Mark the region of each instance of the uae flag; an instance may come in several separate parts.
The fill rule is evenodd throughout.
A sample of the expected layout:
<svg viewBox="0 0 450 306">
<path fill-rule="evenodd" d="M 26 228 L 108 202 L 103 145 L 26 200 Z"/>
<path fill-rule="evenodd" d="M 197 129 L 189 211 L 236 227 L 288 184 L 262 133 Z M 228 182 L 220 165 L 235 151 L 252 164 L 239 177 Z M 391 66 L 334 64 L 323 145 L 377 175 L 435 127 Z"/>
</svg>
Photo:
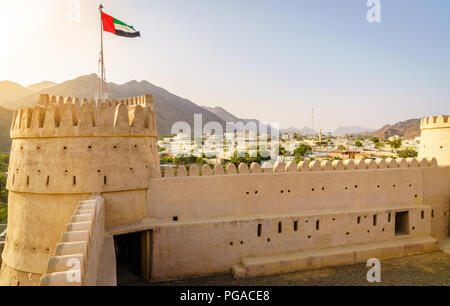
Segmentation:
<svg viewBox="0 0 450 306">
<path fill-rule="evenodd" d="M 110 32 L 116 35 L 126 37 L 140 37 L 140 32 L 136 31 L 133 26 L 130 26 L 119 20 L 114 18 L 113 17 L 102 12 L 103 31 Z"/>
</svg>

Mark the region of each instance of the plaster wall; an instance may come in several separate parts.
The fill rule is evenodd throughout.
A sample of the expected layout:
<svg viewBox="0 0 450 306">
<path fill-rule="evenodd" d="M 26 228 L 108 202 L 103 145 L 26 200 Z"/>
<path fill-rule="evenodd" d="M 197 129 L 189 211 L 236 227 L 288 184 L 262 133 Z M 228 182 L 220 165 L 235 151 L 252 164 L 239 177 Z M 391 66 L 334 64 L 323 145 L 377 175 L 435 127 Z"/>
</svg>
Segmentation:
<svg viewBox="0 0 450 306">
<path fill-rule="evenodd" d="M 393 169 L 356 170 L 346 171 L 292 172 L 265 174 L 220 175 L 205 177 L 187 177 L 151 179 L 148 191 L 148 203 L 149 217 L 161 220 L 172 220 L 173 216 L 177 216 L 179 220 L 202 219 L 228 217 L 245 217 L 257 215 L 272 215 L 332 209 L 353 209 L 376 208 L 398 204 L 423 204 L 423 176 L 421 168 L 400 168 Z M 448 191 L 441 191 L 448 195 Z"/>
<path fill-rule="evenodd" d="M 55 195 L 21 193 L 9 191 L 8 220 L 8 230 L 5 247 L 2 257 L 3 261 L 0 273 L 0 280 L 1 284 L 15 285 L 38 285 L 40 276 L 46 272 L 47 268 L 48 258 L 54 254 L 56 245 L 60 239 L 63 232 L 78 202 L 89 197 L 89 194 Z"/>
<path fill-rule="evenodd" d="M 168 279 L 231 271 L 232 266 L 245 258 L 344 246 L 365 243 L 386 241 L 409 237 L 424 237 L 430 235 L 431 225 L 431 216 L 429 207 L 421 205 L 407 205 L 387 207 L 380 209 L 341 210 L 304 214 L 269 216 L 256 218 L 234 219 L 224 219 L 201 222 L 182 222 L 178 225 L 168 224 L 156 227 L 153 231 L 153 246 L 152 279 Z M 395 236 L 395 213 L 409 211 L 409 234 Z"/>
<path fill-rule="evenodd" d="M 450 193 L 450 167 L 406 167 L 406 168 L 329 171 L 292 172 L 181 177 L 151 178 L 148 193 L 149 218 L 158 220 L 153 226 L 152 279 L 167 279 L 229 271 L 242 258 L 316 249 L 330 248 L 364 243 L 388 241 L 408 237 L 443 236 L 447 234 Z M 395 213 L 408 211 L 408 234 L 395 235 Z"/>
</svg>

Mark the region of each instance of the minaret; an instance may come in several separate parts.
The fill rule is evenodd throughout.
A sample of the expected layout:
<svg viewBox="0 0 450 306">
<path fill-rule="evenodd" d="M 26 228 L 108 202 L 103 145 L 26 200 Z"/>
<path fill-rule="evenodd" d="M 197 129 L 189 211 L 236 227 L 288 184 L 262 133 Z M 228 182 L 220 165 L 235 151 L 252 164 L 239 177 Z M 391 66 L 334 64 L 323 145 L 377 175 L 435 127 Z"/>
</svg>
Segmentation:
<svg viewBox="0 0 450 306">
<path fill-rule="evenodd" d="M 83 100 L 45 95 L 41 95 L 39 102 L 34 108 L 25 107 L 15 112 L 11 130 L 12 145 L 7 184 L 9 192 L 8 203 L 8 230 L 0 275 L 0 285 L 38 285 L 41 276 L 47 272 L 48 258 L 55 255 L 55 248 L 79 201 L 86 200 L 93 194 L 100 194 L 105 200 L 106 209 L 105 226 L 112 227 L 146 218 L 146 190 L 149 186 L 150 171 L 154 167 L 159 168 L 159 161 L 156 139 L 157 134 L 153 101 L 152 95 L 109 101 L 90 102 Z"/>
</svg>

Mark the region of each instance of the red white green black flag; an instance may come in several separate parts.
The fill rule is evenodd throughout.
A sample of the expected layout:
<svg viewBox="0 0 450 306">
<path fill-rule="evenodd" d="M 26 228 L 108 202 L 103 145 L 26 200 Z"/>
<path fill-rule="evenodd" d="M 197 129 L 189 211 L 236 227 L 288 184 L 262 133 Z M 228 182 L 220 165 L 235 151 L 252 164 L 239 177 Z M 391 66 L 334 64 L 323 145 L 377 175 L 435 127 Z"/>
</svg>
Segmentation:
<svg viewBox="0 0 450 306">
<path fill-rule="evenodd" d="M 101 11 L 102 15 L 103 29 L 104 31 L 112 33 L 119 36 L 128 37 L 140 37 L 140 32 L 135 30 L 133 26 L 130 26 L 119 20 L 114 18 L 113 17 L 102 12 Z"/>
</svg>

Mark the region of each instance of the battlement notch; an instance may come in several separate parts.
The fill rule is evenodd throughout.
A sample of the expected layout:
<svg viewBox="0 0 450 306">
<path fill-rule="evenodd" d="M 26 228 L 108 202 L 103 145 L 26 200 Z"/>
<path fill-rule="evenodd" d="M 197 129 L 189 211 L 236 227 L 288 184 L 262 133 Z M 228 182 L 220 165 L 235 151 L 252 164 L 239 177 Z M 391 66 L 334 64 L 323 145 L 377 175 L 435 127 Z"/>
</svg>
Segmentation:
<svg viewBox="0 0 450 306">
<path fill-rule="evenodd" d="M 102 100 L 89 102 L 85 99 L 67 97 L 53 96 L 46 94 L 41 94 L 38 102 L 33 108 L 25 107 L 15 111 L 10 134 L 12 138 L 33 138 L 40 137 L 44 138 L 65 137 L 110 136 L 148 136 L 157 137 L 156 119 L 153 98 L 150 94 L 126 99 Z"/>
</svg>

